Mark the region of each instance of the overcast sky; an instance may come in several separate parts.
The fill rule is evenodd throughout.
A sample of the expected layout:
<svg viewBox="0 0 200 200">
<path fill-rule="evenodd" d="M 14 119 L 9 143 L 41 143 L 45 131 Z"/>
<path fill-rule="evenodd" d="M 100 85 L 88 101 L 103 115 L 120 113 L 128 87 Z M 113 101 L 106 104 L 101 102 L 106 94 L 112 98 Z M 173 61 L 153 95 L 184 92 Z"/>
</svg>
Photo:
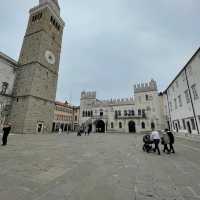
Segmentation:
<svg viewBox="0 0 200 200">
<path fill-rule="evenodd" d="M 80 94 L 82 90 L 95 90 L 99 99 L 116 98 L 128 97 L 133 95 L 133 85 L 139 82 L 144 82 L 153 78 L 158 82 L 159 91 L 165 89 L 166 87 L 197 49 L 200 43 L 200 29 L 199 22 L 200 16 L 199 12 L 200 4 L 200 0 L 59 0 L 61 8 L 61 15 L 66 24 L 63 39 L 59 78 L 57 96 L 57 100 L 68 100 L 75 104 L 79 105 Z M 38 4 L 38 0 L 9 0 L 0 2 L 0 51 L 17 60 L 19 55 L 29 15 L 28 10 L 32 7 Z"/>
</svg>

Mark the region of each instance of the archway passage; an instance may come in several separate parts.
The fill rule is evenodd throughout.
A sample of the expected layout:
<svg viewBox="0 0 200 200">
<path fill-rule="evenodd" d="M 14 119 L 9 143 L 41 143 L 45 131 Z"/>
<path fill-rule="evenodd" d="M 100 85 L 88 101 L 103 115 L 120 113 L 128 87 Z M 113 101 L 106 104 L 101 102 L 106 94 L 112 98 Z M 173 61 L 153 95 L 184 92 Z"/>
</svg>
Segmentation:
<svg viewBox="0 0 200 200">
<path fill-rule="evenodd" d="M 129 133 L 136 133 L 136 126 L 134 121 L 130 121 L 128 125 L 129 127 Z"/>
<path fill-rule="evenodd" d="M 92 132 L 92 124 L 89 124 L 88 127 L 88 134 Z"/>
<path fill-rule="evenodd" d="M 104 121 L 100 120 L 99 119 L 96 123 L 96 132 L 103 133 L 105 133 L 105 125 Z"/>
</svg>

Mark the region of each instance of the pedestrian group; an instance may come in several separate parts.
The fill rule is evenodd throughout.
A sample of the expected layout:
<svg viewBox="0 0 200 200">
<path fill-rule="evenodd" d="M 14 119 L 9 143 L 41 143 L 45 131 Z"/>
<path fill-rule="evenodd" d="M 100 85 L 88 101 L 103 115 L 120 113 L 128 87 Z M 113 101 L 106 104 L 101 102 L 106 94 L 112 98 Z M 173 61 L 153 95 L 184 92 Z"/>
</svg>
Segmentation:
<svg viewBox="0 0 200 200">
<path fill-rule="evenodd" d="M 148 134 L 143 137 L 143 143 L 144 141 L 143 150 L 150 153 L 150 151 L 157 152 L 159 156 L 161 154 L 160 151 L 159 144 L 161 143 L 163 146 L 163 152 L 168 154 L 173 153 L 175 153 L 174 146 L 173 146 L 175 141 L 173 133 L 167 129 L 166 128 L 164 132 L 161 137 L 160 134 L 160 133 L 153 128 L 152 131 L 152 133 L 150 135 Z M 154 144 L 154 148 L 153 146 Z"/>
</svg>

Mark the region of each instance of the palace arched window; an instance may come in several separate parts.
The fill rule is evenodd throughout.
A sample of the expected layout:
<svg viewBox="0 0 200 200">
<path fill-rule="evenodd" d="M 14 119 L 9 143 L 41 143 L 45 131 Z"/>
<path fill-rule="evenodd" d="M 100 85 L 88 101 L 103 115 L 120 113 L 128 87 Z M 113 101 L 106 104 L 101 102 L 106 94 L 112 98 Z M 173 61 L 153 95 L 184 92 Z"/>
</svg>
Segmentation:
<svg viewBox="0 0 200 200">
<path fill-rule="evenodd" d="M 122 122 L 119 122 L 119 127 L 121 130 L 122 126 Z"/>
<path fill-rule="evenodd" d="M 141 110 L 139 108 L 138 113 L 138 115 L 141 116 Z"/>
<path fill-rule="evenodd" d="M 85 111 L 83 111 L 82 116 L 85 117 Z"/>
<path fill-rule="evenodd" d="M 142 129 L 145 129 L 146 126 L 144 122 L 142 122 L 141 125 Z"/>
<path fill-rule="evenodd" d="M 119 109 L 118 114 L 118 116 L 121 116 L 121 111 Z"/>
<path fill-rule="evenodd" d="M 135 114 L 134 110 L 132 110 L 132 116 L 136 115 Z"/>
<path fill-rule="evenodd" d="M 124 116 L 127 116 L 127 110 L 124 110 Z"/>
<path fill-rule="evenodd" d="M 143 109 L 142 112 L 142 116 L 145 117 L 145 109 Z"/>
<path fill-rule="evenodd" d="M 111 123 L 111 127 L 113 130 L 114 126 L 114 123 L 112 121 Z"/>
</svg>

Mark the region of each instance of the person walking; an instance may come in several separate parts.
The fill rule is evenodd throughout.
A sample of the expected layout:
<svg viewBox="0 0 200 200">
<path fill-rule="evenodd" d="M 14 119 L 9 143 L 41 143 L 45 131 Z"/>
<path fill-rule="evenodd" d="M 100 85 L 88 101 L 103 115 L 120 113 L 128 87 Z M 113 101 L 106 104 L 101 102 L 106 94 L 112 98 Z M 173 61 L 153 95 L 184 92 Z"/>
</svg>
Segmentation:
<svg viewBox="0 0 200 200">
<path fill-rule="evenodd" d="M 175 153 L 174 147 L 173 147 L 175 140 L 173 133 L 171 131 L 167 130 L 167 134 L 169 137 L 169 141 L 170 149 L 169 150 L 171 153 Z"/>
<path fill-rule="evenodd" d="M 62 133 L 62 128 L 60 126 L 59 131 L 59 135 L 63 134 Z"/>
<path fill-rule="evenodd" d="M 169 155 L 170 151 L 168 147 L 169 142 L 170 144 L 170 139 L 167 133 L 167 130 L 165 130 L 165 132 L 163 134 L 162 139 L 162 143 L 164 146 L 163 152 L 165 153 L 166 150 Z"/>
<path fill-rule="evenodd" d="M 154 151 L 155 153 L 157 149 L 158 155 L 160 155 L 159 142 L 160 144 L 160 137 L 159 132 L 154 129 L 156 128 L 152 128 L 152 132 L 150 137 L 152 141 L 153 141 L 155 146 Z"/>
<path fill-rule="evenodd" d="M 2 142 L 2 146 L 6 146 L 7 144 L 7 139 L 11 129 L 11 124 L 10 123 L 6 123 L 3 127 L 3 133 Z"/>
</svg>

